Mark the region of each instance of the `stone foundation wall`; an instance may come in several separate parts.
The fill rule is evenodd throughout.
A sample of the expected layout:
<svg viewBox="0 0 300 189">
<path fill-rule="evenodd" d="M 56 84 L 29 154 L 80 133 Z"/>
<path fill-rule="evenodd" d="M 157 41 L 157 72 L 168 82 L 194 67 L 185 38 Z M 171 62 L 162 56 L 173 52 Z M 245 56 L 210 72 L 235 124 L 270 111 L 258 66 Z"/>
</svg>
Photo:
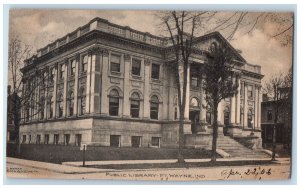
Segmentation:
<svg viewBox="0 0 300 189">
<path fill-rule="evenodd" d="M 32 143 L 32 144 L 36 143 L 37 135 L 41 135 L 41 139 L 40 141 L 43 145 L 45 141 L 45 134 L 49 134 L 49 143 L 47 144 L 53 144 L 54 142 L 54 134 L 58 134 L 59 135 L 59 139 L 58 143 L 63 145 L 64 141 L 64 134 L 70 134 L 70 140 L 69 145 L 75 145 L 75 136 L 76 134 L 80 134 L 82 135 L 81 142 L 84 143 L 90 143 L 92 138 L 92 133 L 91 135 L 92 127 L 92 119 L 83 119 L 79 120 L 64 120 L 58 121 L 60 120 L 46 122 L 36 123 L 31 123 L 27 125 L 22 125 L 20 128 L 20 140 L 22 143 L 22 139 L 23 135 L 26 135 L 26 139 L 25 143 Z M 29 141 L 29 137 L 31 134 L 31 141 Z"/>
<path fill-rule="evenodd" d="M 151 147 L 151 143 L 152 137 L 160 137 L 160 141 L 162 141 L 161 136 L 162 138 L 161 131 L 161 123 L 149 122 L 136 121 L 124 120 L 112 120 L 98 119 L 94 119 L 93 121 L 92 144 L 100 146 L 110 146 L 110 135 L 120 135 L 120 147 L 132 147 L 132 136 L 141 136 L 141 147 Z"/>
</svg>

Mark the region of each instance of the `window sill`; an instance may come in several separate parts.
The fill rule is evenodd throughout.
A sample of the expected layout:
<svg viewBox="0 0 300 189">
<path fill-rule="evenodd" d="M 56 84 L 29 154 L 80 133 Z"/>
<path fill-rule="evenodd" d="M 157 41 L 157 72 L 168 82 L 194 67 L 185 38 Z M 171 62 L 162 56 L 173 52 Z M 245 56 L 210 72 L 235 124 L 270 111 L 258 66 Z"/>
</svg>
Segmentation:
<svg viewBox="0 0 300 189">
<path fill-rule="evenodd" d="M 161 83 L 160 79 L 157 79 L 151 78 L 151 81 L 155 83 Z"/>
<path fill-rule="evenodd" d="M 132 79 L 141 80 L 142 80 L 142 76 L 136 75 L 131 75 Z"/>
<path fill-rule="evenodd" d="M 113 71 L 109 72 L 113 75 L 116 75 L 121 76 L 122 73 L 120 72 Z"/>
</svg>

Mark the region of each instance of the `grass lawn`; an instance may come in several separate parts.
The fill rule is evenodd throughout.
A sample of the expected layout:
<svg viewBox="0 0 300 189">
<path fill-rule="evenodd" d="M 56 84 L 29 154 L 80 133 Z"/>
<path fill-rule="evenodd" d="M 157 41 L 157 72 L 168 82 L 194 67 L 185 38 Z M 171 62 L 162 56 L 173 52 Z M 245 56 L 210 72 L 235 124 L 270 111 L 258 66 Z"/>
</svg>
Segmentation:
<svg viewBox="0 0 300 189">
<path fill-rule="evenodd" d="M 121 148 L 113 147 L 108 147 L 88 146 L 86 152 L 86 161 L 92 161 L 115 160 L 144 160 L 167 159 L 177 159 L 177 155 L 178 149 L 170 148 L 129 148 L 125 147 Z M 21 154 L 17 157 L 15 153 L 16 148 L 15 144 L 9 144 L 7 147 L 7 157 L 16 157 L 24 159 L 46 162 L 57 163 L 76 161 L 82 161 L 83 151 L 80 151 L 80 148 L 75 146 L 54 145 L 38 144 L 25 144 L 21 145 Z M 183 157 L 186 159 L 205 159 L 211 157 L 211 151 L 203 149 L 183 149 Z"/>
</svg>

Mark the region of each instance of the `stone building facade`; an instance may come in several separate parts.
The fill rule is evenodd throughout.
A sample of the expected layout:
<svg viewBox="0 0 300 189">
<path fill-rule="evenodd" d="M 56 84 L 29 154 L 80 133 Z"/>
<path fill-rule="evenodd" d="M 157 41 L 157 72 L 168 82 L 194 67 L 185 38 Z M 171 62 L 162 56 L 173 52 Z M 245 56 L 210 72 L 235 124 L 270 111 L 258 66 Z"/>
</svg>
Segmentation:
<svg viewBox="0 0 300 189">
<path fill-rule="evenodd" d="M 33 143 L 79 145 L 83 143 L 91 145 L 127 147 L 178 147 L 179 110 L 177 104 L 177 91 L 172 66 L 174 59 L 171 42 L 168 38 L 159 37 L 114 24 L 100 18 L 96 18 L 83 26 L 39 50 L 36 55 L 27 60 L 25 66 L 22 70 L 24 74 L 24 84 L 29 86 L 33 79 L 29 77 L 35 68 L 42 71 L 46 79 L 35 90 L 33 101 L 40 101 L 40 107 L 23 109 L 22 116 L 28 117 L 19 130 L 22 143 Z M 251 132 L 260 137 L 261 85 L 261 70 L 260 66 L 249 64 L 217 31 L 206 35 L 195 38 L 188 73 L 187 97 L 185 115 L 186 121 L 184 129 L 186 145 L 209 145 L 208 140 L 211 135 L 212 114 L 209 105 L 206 105 L 202 88 L 202 78 L 198 71 L 206 60 L 206 52 L 212 42 L 230 46 L 235 56 L 235 72 L 234 81 L 239 84 L 238 93 L 233 97 L 222 101 L 218 108 L 218 120 L 227 135 L 248 136 Z"/>
</svg>

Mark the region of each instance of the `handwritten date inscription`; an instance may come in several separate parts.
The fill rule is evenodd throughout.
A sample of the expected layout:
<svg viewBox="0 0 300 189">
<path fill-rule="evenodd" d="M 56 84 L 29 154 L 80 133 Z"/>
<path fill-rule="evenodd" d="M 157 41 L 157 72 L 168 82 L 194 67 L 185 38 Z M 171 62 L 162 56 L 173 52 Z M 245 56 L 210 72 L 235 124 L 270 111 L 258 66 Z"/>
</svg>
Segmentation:
<svg viewBox="0 0 300 189">
<path fill-rule="evenodd" d="M 272 175 L 272 171 L 271 168 L 265 169 L 266 168 L 256 167 L 254 168 L 249 168 L 245 171 L 237 170 L 230 168 L 232 169 L 228 169 L 221 171 L 221 176 L 225 179 L 235 179 L 242 178 L 240 179 L 252 178 L 261 180 L 263 176 L 268 176 Z"/>
</svg>

